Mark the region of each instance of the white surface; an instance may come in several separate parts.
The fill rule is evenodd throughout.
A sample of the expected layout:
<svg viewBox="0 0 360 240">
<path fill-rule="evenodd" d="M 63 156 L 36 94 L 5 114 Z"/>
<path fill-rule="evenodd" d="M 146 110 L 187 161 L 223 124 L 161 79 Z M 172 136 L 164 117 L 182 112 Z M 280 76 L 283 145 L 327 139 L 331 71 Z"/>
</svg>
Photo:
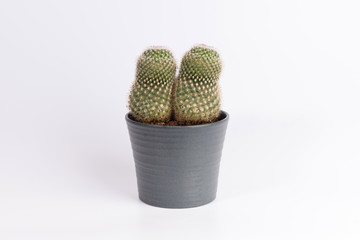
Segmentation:
<svg viewBox="0 0 360 240">
<path fill-rule="evenodd" d="M 0 239 L 52 240 L 61 239 L 260 239 L 360 239 L 360 130 L 359 97 L 360 87 L 360 6 L 358 1 L 297 0 L 293 1 L 158 1 L 5 1 L 0 3 Z M 128 90 L 134 78 L 136 58 L 148 45 L 165 45 L 172 49 L 179 63 L 183 54 L 195 43 L 204 43 L 215 46 L 221 53 L 224 63 L 222 78 L 223 106 L 231 115 L 223 154 L 217 200 L 211 204 L 200 208 L 184 210 L 168 210 L 147 206 L 137 199 L 136 178 L 128 134 L 124 119 Z"/>
</svg>

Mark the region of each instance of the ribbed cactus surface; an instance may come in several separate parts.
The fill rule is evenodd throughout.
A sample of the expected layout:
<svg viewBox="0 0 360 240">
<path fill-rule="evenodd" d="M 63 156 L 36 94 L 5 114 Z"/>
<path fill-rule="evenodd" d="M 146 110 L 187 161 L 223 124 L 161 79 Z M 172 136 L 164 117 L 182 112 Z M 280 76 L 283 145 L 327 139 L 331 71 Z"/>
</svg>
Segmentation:
<svg viewBox="0 0 360 240">
<path fill-rule="evenodd" d="M 211 122 L 217 119 L 220 112 L 220 91 L 218 82 L 222 68 L 222 66 L 219 54 L 213 49 L 205 45 L 197 45 L 185 54 L 182 60 L 179 75 L 176 80 L 173 91 L 173 108 L 175 120 L 181 124 L 191 124 Z"/>
<path fill-rule="evenodd" d="M 144 51 L 137 61 L 136 78 L 132 86 L 129 98 L 129 104 L 128 106 L 132 116 L 138 121 L 146 123 L 155 123 L 170 121 L 172 111 L 171 102 L 171 91 L 176 72 L 176 62 L 171 52 L 167 49 L 163 47 L 151 47 Z"/>
</svg>

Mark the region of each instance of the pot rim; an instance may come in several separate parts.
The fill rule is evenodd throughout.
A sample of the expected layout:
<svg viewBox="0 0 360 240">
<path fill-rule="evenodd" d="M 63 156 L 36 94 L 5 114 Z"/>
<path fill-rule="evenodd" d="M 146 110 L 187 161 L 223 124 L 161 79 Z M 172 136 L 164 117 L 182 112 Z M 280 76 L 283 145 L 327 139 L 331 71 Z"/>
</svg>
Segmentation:
<svg viewBox="0 0 360 240">
<path fill-rule="evenodd" d="M 160 128 L 168 128 L 172 129 L 177 128 L 198 128 L 210 126 L 214 126 L 220 124 L 227 121 L 229 119 L 229 115 L 226 111 L 222 110 L 220 112 L 226 116 L 222 119 L 218 121 L 210 123 L 200 124 L 194 125 L 180 126 L 176 126 L 158 125 L 146 123 L 142 123 L 131 119 L 129 117 L 130 112 L 128 112 L 125 116 L 126 121 L 136 125 L 147 127 Z"/>
</svg>

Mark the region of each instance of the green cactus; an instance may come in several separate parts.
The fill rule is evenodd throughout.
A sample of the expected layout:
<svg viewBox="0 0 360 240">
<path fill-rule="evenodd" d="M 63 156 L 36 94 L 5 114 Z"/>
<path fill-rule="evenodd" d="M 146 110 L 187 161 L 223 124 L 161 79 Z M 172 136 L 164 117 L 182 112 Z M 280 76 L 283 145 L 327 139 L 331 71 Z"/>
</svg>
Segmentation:
<svg viewBox="0 0 360 240">
<path fill-rule="evenodd" d="M 129 105 L 128 105 L 131 115 L 135 120 L 146 123 L 155 123 L 165 122 L 170 120 L 172 111 L 171 102 L 171 91 L 176 72 L 176 62 L 171 52 L 167 49 L 163 47 L 151 47 L 143 52 L 143 53 L 139 58 L 137 62 L 136 79 L 132 86 L 129 98 Z"/>
<path fill-rule="evenodd" d="M 185 54 L 182 60 L 179 75 L 175 82 L 173 89 L 173 98 L 172 102 L 175 121 L 181 124 L 187 124 L 208 123 L 216 120 L 220 112 L 220 91 L 218 83 L 219 78 L 222 68 L 222 66 L 219 54 L 213 49 L 205 45 L 197 45 Z"/>
</svg>

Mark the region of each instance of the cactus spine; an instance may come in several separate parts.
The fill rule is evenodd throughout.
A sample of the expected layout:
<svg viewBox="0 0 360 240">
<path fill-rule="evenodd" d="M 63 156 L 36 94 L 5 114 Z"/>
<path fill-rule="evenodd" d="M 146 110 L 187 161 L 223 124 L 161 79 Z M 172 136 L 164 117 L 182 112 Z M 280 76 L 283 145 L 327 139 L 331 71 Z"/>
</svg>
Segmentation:
<svg viewBox="0 0 360 240">
<path fill-rule="evenodd" d="M 176 72 L 176 62 L 172 54 L 168 49 L 161 47 L 151 47 L 143 52 L 137 61 L 136 78 L 132 86 L 129 98 L 129 104 L 128 106 L 132 116 L 135 120 L 146 123 L 156 123 L 165 122 L 170 120 L 172 111 L 171 102 L 171 91 Z"/>
<path fill-rule="evenodd" d="M 218 82 L 222 68 L 222 66 L 219 54 L 213 49 L 205 45 L 197 45 L 185 54 L 182 60 L 179 75 L 174 84 L 173 97 L 173 105 L 174 117 L 177 122 L 181 124 L 192 124 L 212 122 L 219 116 L 220 110 L 220 91 Z"/>
</svg>

